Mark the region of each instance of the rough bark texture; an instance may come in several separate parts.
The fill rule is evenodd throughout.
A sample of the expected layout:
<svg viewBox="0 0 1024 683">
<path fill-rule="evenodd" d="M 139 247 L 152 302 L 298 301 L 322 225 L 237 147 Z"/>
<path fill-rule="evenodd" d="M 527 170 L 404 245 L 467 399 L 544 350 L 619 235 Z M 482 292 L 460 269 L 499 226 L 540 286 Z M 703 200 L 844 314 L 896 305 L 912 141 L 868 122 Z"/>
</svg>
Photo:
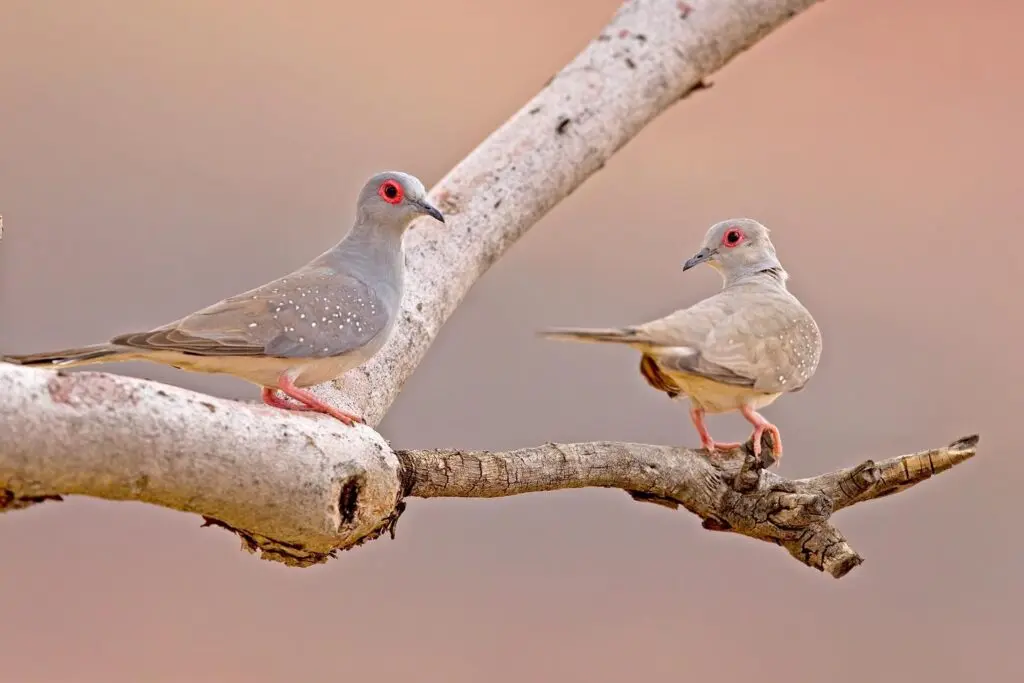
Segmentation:
<svg viewBox="0 0 1024 683">
<path fill-rule="evenodd" d="M 203 515 L 207 522 L 235 531 L 249 550 L 291 565 L 308 566 L 393 529 L 408 497 L 495 497 L 558 489 L 590 487 L 620 488 L 639 500 L 687 509 L 702 518 L 706 529 L 731 531 L 783 545 L 798 561 L 840 577 L 862 561 L 828 519 L 834 510 L 903 490 L 976 454 L 977 437 L 964 438 L 947 447 L 875 462 L 805 480 L 789 481 L 767 471 L 746 449 L 712 460 L 702 451 L 676 447 L 611 442 L 552 444 L 502 453 L 443 450 L 396 452 L 370 427 L 349 428 L 332 419 L 220 399 L 144 380 L 92 372 L 63 373 L 7 366 L 0 373 L 0 511 L 18 509 L 73 493 L 115 500 L 138 500 Z"/>
<path fill-rule="evenodd" d="M 828 520 L 831 511 L 899 491 L 974 455 L 976 436 L 939 449 L 860 466 L 807 480 L 788 481 L 764 470 L 746 451 L 712 463 L 699 451 L 663 446 L 606 443 L 551 445 L 505 453 L 394 450 L 369 426 L 347 428 L 332 419 L 223 400 L 148 381 L 93 372 L 61 373 L 0 364 L 0 511 L 19 509 L 69 494 L 148 502 L 203 515 L 207 523 L 235 531 L 248 549 L 291 565 L 308 566 L 393 529 L 407 496 L 500 496 L 534 491 L 595 486 L 622 488 L 639 500 L 684 507 L 703 518 L 705 528 L 731 531 L 781 544 L 803 563 L 840 577 L 862 561 Z M 657 115 L 704 84 L 703 79 L 791 17 L 814 4 L 814 0 L 635 0 L 626 2 L 604 30 L 535 97 L 446 176 L 430 193 L 449 219 L 445 226 L 427 223 L 410 232 L 407 244 L 408 289 L 395 335 L 372 362 L 316 392 L 377 424 L 469 288 L 515 241 Z"/>
<path fill-rule="evenodd" d="M 603 442 L 546 445 L 501 453 L 447 450 L 399 451 L 404 495 L 423 497 L 495 497 L 569 488 L 598 487 L 623 489 L 639 501 L 658 503 L 674 509 L 681 506 L 702 518 L 704 529 L 733 532 L 782 545 L 793 557 L 810 566 L 840 578 L 863 561 L 836 528 L 829 523 L 830 514 L 847 506 L 899 492 L 976 455 L 978 436 L 968 436 L 942 448 L 875 461 L 868 460 L 857 466 L 803 480 L 787 480 L 764 469 L 764 463 L 754 458 L 750 443 L 737 452 L 710 459 L 704 451 L 646 444 Z"/>
</svg>

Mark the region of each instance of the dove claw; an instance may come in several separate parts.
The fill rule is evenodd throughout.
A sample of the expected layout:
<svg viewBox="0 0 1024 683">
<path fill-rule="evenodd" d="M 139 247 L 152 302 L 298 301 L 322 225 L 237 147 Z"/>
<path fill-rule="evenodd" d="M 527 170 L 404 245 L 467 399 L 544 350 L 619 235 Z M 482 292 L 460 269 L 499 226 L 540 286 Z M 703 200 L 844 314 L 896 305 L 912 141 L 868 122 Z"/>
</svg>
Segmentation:
<svg viewBox="0 0 1024 683">
<path fill-rule="evenodd" d="M 298 404 L 287 401 L 277 396 L 274 388 L 264 387 L 262 391 L 263 402 L 271 406 L 287 410 L 324 413 L 333 417 L 350 427 L 356 423 L 365 424 L 365 418 L 346 412 L 322 402 L 311 393 L 296 386 L 290 378 L 284 376 L 279 381 L 278 389 L 287 396 L 299 402 Z"/>
<path fill-rule="evenodd" d="M 753 450 L 755 457 L 760 457 L 762 449 L 762 439 L 763 435 L 766 431 L 771 435 L 774 448 L 773 453 L 775 460 L 774 465 L 778 466 L 781 461 L 783 450 L 781 436 L 779 429 L 773 424 L 769 422 L 752 408 L 748 406 L 743 406 L 740 411 L 746 419 L 754 426 L 754 431 L 752 437 Z"/>
</svg>

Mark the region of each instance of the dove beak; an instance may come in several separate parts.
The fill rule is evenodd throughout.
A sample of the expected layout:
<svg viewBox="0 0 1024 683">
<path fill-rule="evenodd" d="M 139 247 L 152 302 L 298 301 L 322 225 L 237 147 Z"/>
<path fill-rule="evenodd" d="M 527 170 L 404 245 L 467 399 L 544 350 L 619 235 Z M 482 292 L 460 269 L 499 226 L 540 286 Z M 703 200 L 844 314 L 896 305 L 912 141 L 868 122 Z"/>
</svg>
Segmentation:
<svg viewBox="0 0 1024 683">
<path fill-rule="evenodd" d="M 706 247 L 698 252 L 683 264 L 683 271 L 688 270 L 702 263 L 709 261 L 714 256 L 715 251 L 710 248 Z"/>
<path fill-rule="evenodd" d="M 417 205 L 421 211 L 421 212 L 434 218 L 440 222 L 445 224 L 445 219 L 441 211 L 425 200 L 416 203 Z"/>
</svg>

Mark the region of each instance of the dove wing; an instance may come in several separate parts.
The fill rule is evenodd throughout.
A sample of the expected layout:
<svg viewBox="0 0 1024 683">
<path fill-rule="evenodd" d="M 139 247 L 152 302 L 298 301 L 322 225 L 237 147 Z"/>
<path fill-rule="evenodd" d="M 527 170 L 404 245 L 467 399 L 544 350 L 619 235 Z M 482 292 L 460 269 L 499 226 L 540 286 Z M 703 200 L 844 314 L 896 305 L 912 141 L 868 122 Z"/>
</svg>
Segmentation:
<svg viewBox="0 0 1024 683">
<path fill-rule="evenodd" d="M 701 351 L 716 328 L 734 314 L 739 303 L 730 291 L 725 290 L 688 308 L 679 310 L 665 317 L 637 327 L 637 335 L 644 340 L 645 353 L 641 360 L 641 373 L 650 385 L 671 395 L 682 393 L 668 375 L 656 371 L 659 367 L 669 372 L 675 371 L 699 375 L 724 383 L 751 387 L 751 380 L 705 358 Z M 652 364 L 644 360 L 650 356 L 657 362 Z"/>
<path fill-rule="evenodd" d="M 667 370 L 696 374 L 726 384 L 748 387 L 768 393 L 800 390 L 814 372 L 820 356 L 821 344 L 820 332 L 812 317 L 794 297 L 784 290 L 754 292 L 738 288 L 724 291 L 693 306 L 642 327 L 652 344 L 663 347 L 652 349 L 660 366 Z"/>
<path fill-rule="evenodd" d="M 367 284 L 350 275 L 341 275 L 325 267 L 311 267 L 294 273 L 247 292 L 231 297 L 167 325 L 148 332 L 122 335 L 112 340 L 113 344 L 154 351 L 172 351 L 201 356 L 266 356 L 286 358 L 322 358 L 341 355 L 364 346 L 386 329 L 389 321 L 389 309 Z"/>
<path fill-rule="evenodd" d="M 761 295 L 749 305 L 740 308 L 716 325 L 699 351 L 701 360 L 748 381 L 755 390 L 771 393 L 799 391 L 814 373 L 820 356 L 821 338 L 819 329 L 807 310 L 788 291 Z"/>
</svg>

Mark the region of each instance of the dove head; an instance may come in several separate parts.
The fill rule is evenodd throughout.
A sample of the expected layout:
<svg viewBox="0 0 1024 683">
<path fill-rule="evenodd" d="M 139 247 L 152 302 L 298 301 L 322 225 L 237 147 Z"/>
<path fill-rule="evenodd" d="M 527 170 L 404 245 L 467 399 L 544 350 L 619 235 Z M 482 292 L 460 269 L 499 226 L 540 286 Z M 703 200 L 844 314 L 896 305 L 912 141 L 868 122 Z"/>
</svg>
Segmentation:
<svg viewBox="0 0 1024 683">
<path fill-rule="evenodd" d="M 742 218 L 723 221 L 715 224 L 707 232 L 701 249 L 683 264 L 683 271 L 702 263 L 706 263 L 717 270 L 726 284 L 766 271 L 779 275 L 784 283 L 786 275 L 776 255 L 775 249 L 769 238 L 769 229 L 752 219 Z"/>
<path fill-rule="evenodd" d="M 357 223 L 361 225 L 395 229 L 401 232 L 418 216 L 428 215 L 443 223 L 444 218 L 440 211 L 427 200 L 427 191 L 419 179 L 409 174 L 395 171 L 389 171 L 376 174 L 369 179 L 361 191 L 357 203 Z"/>
</svg>

